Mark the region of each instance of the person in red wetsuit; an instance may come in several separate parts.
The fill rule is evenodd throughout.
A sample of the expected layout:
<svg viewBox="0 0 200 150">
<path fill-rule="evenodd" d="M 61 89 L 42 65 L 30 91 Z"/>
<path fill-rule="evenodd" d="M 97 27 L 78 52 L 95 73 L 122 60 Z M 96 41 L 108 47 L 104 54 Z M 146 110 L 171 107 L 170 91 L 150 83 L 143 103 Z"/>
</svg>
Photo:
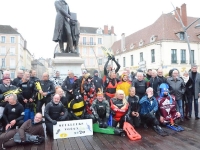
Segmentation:
<svg viewBox="0 0 200 150">
<path fill-rule="evenodd" d="M 125 117 L 128 122 L 129 122 L 130 118 L 129 117 L 130 112 L 128 111 L 129 109 L 129 104 L 126 99 L 125 96 L 124 91 L 120 90 L 117 90 L 116 95 L 114 98 L 111 98 L 110 103 L 111 112 L 112 116 L 112 126 L 115 127 L 116 127 L 118 123 L 120 124 L 119 128 L 123 128 L 123 126 L 125 119 Z"/>
<path fill-rule="evenodd" d="M 109 72 L 109 77 L 107 77 L 105 82 L 104 84 L 105 98 L 109 101 L 111 101 L 109 100 L 115 96 L 117 84 L 118 82 L 116 78 L 116 73 L 114 71 L 110 71 L 112 72 Z"/>
</svg>

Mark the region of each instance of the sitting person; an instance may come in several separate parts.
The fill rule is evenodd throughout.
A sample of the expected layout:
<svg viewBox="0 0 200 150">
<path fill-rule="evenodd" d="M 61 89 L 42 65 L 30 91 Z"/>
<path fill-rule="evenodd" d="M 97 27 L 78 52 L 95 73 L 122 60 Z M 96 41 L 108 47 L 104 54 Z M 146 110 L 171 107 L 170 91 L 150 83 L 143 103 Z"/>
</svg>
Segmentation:
<svg viewBox="0 0 200 150">
<path fill-rule="evenodd" d="M 139 113 L 140 107 L 139 102 L 139 98 L 136 94 L 135 96 L 135 87 L 131 87 L 129 90 L 129 97 L 128 95 L 127 100 L 129 104 L 130 114 L 130 119 L 131 117 L 130 122 L 134 127 L 139 127 L 140 123 L 140 118 Z"/>
<path fill-rule="evenodd" d="M 142 97 L 143 98 L 139 101 L 140 107 L 140 114 L 141 120 L 144 125 L 145 128 L 147 128 L 147 124 L 153 126 L 153 128 L 156 132 L 157 133 L 163 136 L 169 135 L 159 126 L 159 121 L 157 120 L 156 115 L 155 115 L 158 110 L 158 104 L 156 99 L 153 95 L 153 88 L 149 87 L 146 91 L 146 95 Z"/>
<path fill-rule="evenodd" d="M 85 114 L 85 109 L 86 105 L 84 100 L 82 96 L 81 95 L 80 90 L 75 90 L 74 93 L 74 99 L 71 100 L 68 104 L 69 119 L 72 120 L 76 120 L 83 119 Z"/>
<path fill-rule="evenodd" d="M 28 133 L 32 135 L 37 135 L 42 137 L 43 138 L 45 137 L 44 130 L 42 124 L 42 114 L 38 113 L 37 113 L 34 118 L 34 121 L 33 121 L 30 119 L 23 123 L 23 125 L 18 129 L 9 130 L 9 131 L 0 135 L 0 146 L 1 144 L 2 148 L 7 147 L 11 147 L 17 145 L 13 138 L 16 133 L 19 133 L 19 135 L 21 139 L 21 144 L 28 142 L 32 142 L 30 141 L 26 141 L 25 133 Z M 36 142 L 40 142 L 38 141 L 32 141 L 33 143 Z"/>
<path fill-rule="evenodd" d="M 95 117 L 96 121 L 98 121 L 100 129 L 101 128 L 107 128 L 108 124 L 107 124 L 109 117 L 110 111 L 110 107 L 108 101 L 104 99 L 102 91 L 99 88 L 99 92 L 97 93 L 97 97 L 93 102 L 91 108 L 93 111 L 93 113 Z"/>
<path fill-rule="evenodd" d="M 60 100 L 65 107 L 67 108 L 68 106 L 68 101 L 64 93 L 64 92 L 61 87 L 57 86 L 56 88 L 55 86 L 55 91 L 57 92 L 54 92 L 60 96 Z"/>
<path fill-rule="evenodd" d="M 11 94 L 8 99 L 8 103 L 9 102 L 5 107 L 3 114 L 3 117 L 6 124 L 5 130 L 12 129 L 16 128 L 16 126 L 20 127 L 24 122 L 24 109 L 22 105 L 18 102 L 17 97 L 15 94 Z"/>
<path fill-rule="evenodd" d="M 177 106 L 175 99 L 176 98 L 172 95 L 169 95 L 168 91 L 169 87 L 166 83 L 162 83 L 159 88 L 160 88 L 160 97 L 158 99 L 159 110 L 158 114 L 160 122 L 163 124 L 169 123 L 173 121 L 173 122 L 175 121 L 177 123 L 176 119 L 180 118 L 181 114 L 178 112 L 176 108 Z"/>
<path fill-rule="evenodd" d="M 129 104 L 126 99 L 125 96 L 124 91 L 120 90 L 119 89 L 116 93 L 116 95 L 113 99 L 112 97 L 110 101 L 110 106 L 112 117 L 113 118 L 112 121 L 112 126 L 115 127 L 116 127 L 118 123 L 120 124 L 119 128 L 123 128 L 123 125 L 124 123 L 126 117 L 127 121 L 130 121 L 127 119 L 131 119 L 129 117 L 128 107 L 129 109 Z"/>
<path fill-rule="evenodd" d="M 46 128 L 48 133 L 52 136 L 53 134 L 53 125 L 56 125 L 57 123 L 57 121 L 63 121 L 67 120 L 68 112 L 66 108 L 64 106 L 60 101 L 60 96 L 57 94 L 56 93 L 53 97 L 53 100 L 46 105 L 45 108 L 45 112 L 44 112 Z"/>
</svg>

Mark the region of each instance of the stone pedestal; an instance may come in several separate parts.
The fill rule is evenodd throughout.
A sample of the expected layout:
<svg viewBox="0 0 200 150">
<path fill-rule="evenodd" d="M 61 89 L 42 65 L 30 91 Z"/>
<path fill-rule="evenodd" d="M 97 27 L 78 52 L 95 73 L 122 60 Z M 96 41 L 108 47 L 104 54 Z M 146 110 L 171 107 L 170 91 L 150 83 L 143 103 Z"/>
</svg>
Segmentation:
<svg viewBox="0 0 200 150">
<path fill-rule="evenodd" d="M 84 62 L 85 61 L 81 58 L 80 58 L 79 54 L 69 53 L 56 53 L 54 54 L 53 65 L 53 70 L 55 71 L 59 71 L 60 73 L 60 77 L 64 79 L 67 77 L 68 73 L 68 71 L 72 71 L 74 74 L 74 75 L 78 77 L 82 75 L 81 66 Z"/>
</svg>

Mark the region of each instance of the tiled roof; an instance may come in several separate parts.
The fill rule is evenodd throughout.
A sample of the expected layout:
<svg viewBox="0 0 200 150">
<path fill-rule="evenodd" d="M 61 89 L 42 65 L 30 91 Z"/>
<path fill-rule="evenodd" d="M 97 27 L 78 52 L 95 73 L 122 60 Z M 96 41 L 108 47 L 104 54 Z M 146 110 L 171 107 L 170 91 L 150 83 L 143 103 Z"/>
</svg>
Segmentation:
<svg viewBox="0 0 200 150">
<path fill-rule="evenodd" d="M 125 38 L 125 42 L 126 52 L 129 51 L 139 48 L 139 42 L 142 40 L 144 42 L 143 46 L 147 45 L 151 43 L 150 40 L 153 35 L 157 38 L 155 40 L 154 42 L 162 40 L 169 40 L 180 41 L 179 37 L 175 34 L 182 31 L 182 27 L 180 23 L 181 22 L 178 22 L 173 14 L 169 13 L 170 14 L 162 14 L 153 24 L 130 35 L 126 37 Z M 199 42 L 200 40 L 197 36 L 197 35 L 199 32 L 199 30 L 194 28 L 197 23 L 193 25 L 187 30 L 190 42 Z M 121 39 L 117 41 L 112 45 L 112 49 L 115 55 L 122 53 L 121 46 Z M 188 21 L 188 25 L 197 19 L 197 18 L 192 17 L 188 17 L 187 19 Z M 135 47 L 130 50 L 131 45 L 135 45 L 133 46 Z M 115 52 L 118 51 L 117 53 Z"/>
<path fill-rule="evenodd" d="M 19 34 L 16 30 L 9 25 L 0 25 L 0 33 L 7 34 Z"/>
</svg>

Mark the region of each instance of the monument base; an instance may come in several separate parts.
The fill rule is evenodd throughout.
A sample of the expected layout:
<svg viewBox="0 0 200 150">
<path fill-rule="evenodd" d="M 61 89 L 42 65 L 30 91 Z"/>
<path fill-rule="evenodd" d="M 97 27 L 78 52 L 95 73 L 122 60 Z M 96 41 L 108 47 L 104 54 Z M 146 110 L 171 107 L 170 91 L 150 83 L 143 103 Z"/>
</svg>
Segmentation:
<svg viewBox="0 0 200 150">
<path fill-rule="evenodd" d="M 70 53 L 56 53 L 54 54 L 53 65 L 53 70 L 55 71 L 59 71 L 60 73 L 60 77 L 64 79 L 68 76 L 68 72 L 71 71 L 75 74 L 74 75 L 78 77 L 82 75 L 81 66 L 84 62 L 84 60 L 78 55 L 80 54 Z"/>
</svg>

